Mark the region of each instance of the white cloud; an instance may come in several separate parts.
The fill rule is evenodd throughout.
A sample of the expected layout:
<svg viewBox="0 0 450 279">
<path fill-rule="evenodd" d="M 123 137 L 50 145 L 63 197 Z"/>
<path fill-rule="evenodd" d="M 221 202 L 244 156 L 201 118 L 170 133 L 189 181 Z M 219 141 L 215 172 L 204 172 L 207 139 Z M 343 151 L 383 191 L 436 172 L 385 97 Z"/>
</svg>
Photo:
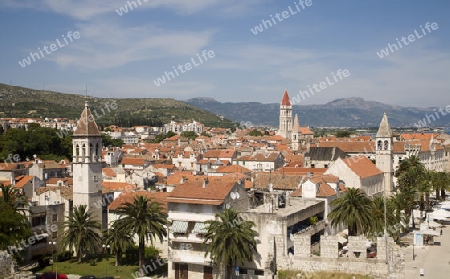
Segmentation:
<svg viewBox="0 0 450 279">
<path fill-rule="evenodd" d="M 21 0 L 20 2 L 15 0 L 4 0 L 0 3 L 7 7 L 16 8 L 31 8 L 41 10 L 50 11 L 69 16 L 76 19 L 86 20 L 94 18 L 101 15 L 110 14 L 119 17 L 116 10 L 134 1 L 137 7 L 131 4 L 135 8 L 123 16 L 139 11 L 143 11 L 147 9 L 151 9 L 162 8 L 171 10 L 178 14 L 185 15 L 196 13 L 212 7 L 227 7 L 228 12 L 237 12 L 247 8 L 250 3 L 246 5 L 240 4 L 241 1 L 235 0 L 229 1 L 225 4 L 223 1 L 215 0 L 149 0 L 145 2 L 147 0 L 113 0 L 103 1 L 81 0 Z M 228 8 L 233 6 L 234 10 Z"/>
<path fill-rule="evenodd" d="M 169 57 L 190 57 L 196 53 L 210 42 L 213 31 L 188 32 L 172 31 L 168 31 L 150 26 L 132 27 L 121 27 L 115 24 L 99 23 L 84 23 L 78 25 L 76 31 L 79 31 L 81 37 L 69 44 L 65 50 L 48 56 L 48 59 L 55 62 L 62 67 L 77 67 L 81 69 L 103 69 L 121 66 L 133 62 L 143 62 L 158 58 L 163 59 Z M 47 44 L 53 43 L 51 42 L 44 42 Z"/>
</svg>

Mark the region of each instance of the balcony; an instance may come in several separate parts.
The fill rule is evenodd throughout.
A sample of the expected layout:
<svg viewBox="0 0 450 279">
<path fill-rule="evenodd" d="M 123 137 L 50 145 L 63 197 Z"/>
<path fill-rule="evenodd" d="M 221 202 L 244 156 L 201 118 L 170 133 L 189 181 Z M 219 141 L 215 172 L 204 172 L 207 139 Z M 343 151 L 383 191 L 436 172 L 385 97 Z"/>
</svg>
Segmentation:
<svg viewBox="0 0 450 279">
<path fill-rule="evenodd" d="M 182 250 L 172 250 L 169 257 L 172 262 L 192 263 L 194 264 L 209 265 L 211 259 L 208 257 L 205 258 L 205 253 L 204 251 Z"/>
<path fill-rule="evenodd" d="M 184 221 L 176 220 L 172 222 L 172 226 L 169 231 L 169 239 L 173 241 L 182 242 L 187 242 L 200 243 L 204 241 L 203 236 L 207 231 L 207 227 L 204 222 Z"/>
</svg>

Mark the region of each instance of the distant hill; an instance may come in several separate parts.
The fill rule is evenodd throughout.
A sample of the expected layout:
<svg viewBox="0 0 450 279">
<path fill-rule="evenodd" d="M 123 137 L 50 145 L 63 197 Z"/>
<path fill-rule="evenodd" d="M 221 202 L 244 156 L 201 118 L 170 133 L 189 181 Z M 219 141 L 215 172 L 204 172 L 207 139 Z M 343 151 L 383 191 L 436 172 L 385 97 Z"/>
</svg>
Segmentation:
<svg viewBox="0 0 450 279">
<path fill-rule="evenodd" d="M 86 99 L 92 110 L 96 110 L 99 117 L 95 119 L 98 125 L 107 125 L 114 124 L 128 127 L 138 125 L 143 125 L 160 126 L 173 120 L 177 122 L 190 121 L 194 120 L 212 127 L 232 127 L 236 124 L 225 118 L 180 101 L 168 98 L 98 98 L 74 94 L 69 94 L 50 91 L 36 90 L 22 87 L 6 85 L 0 83 L 0 117 L 30 117 L 34 118 L 59 117 L 74 119 L 79 118 L 84 106 Z M 117 109 L 108 111 L 104 105 L 108 102 L 110 103 L 114 101 L 117 102 Z"/>
<path fill-rule="evenodd" d="M 383 113 L 386 112 L 392 127 L 414 127 L 414 124 L 423 119 L 428 115 L 436 114 L 433 110 L 438 108 L 420 108 L 395 106 L 373 101 L 367 101 L 362 98 L 357 97 L 337 99 L 325 104 L 319 105 L 293 105 L 293 115 L 298 114 L 300 125 L 304 126 L 319 127 L 377 127 L 381 120 Z M 279 122 L 279 103 L 264 104 L 257 102 L 222 103 L 210 98 L 194 98 L 186 101 L 187 103 L 205 110 L 219 114 L 232 120 L 238 122 L 250 122 L 256 125 L 267 125 L 277 127 Z M 450 114 L 444 116 L 439 113 L 440 118 L 433 121 L 431 115 L 429 118 L 431 122 L 426 121 L 426 126 L 437 127 L 449 127 L 450 119 Z"/>
</svg>

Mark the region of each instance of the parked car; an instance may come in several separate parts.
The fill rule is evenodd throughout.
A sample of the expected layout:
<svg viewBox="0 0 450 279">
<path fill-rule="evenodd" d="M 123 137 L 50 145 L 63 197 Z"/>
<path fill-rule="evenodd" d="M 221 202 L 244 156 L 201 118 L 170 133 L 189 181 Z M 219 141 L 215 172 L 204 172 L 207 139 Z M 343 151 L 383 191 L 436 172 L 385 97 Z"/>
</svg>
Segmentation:
<svg viewBox="0 0 450 279">
<path fill-rule="evenodd" d="M 43 279 L 67 279 L 67 275 L 65 274 L 60 273 L 56 274 L 55 272 L 48 272 L 44 273 L 38 278 Z"/>
<path fill-rule="evenodd" d="M 96 276 L 92 275 L 84 275 L 86 276 L 82 276 L 78 279 L 98 279 Z"/>
</svg>

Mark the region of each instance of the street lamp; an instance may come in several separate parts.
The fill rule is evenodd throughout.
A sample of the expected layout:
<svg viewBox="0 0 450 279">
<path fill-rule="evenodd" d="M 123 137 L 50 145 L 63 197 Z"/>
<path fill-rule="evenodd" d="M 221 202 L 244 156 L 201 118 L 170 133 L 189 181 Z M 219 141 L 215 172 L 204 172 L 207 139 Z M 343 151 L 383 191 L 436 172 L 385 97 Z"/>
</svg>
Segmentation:
<svg viewBox="0 0 450 279">
<path fill-rule="evenodd" d="M 50 246 L 51 244 L 52 256 L 52 272 L 53 270 L 54 264 L 55 262 L 53 248 L 56 244 L 56 242 L 54 242 L 50 241 L 49 244 Z M 56 276 L 57 278 L 57 266 L 55 269 Z"/>
<path fill-rule="evenodd" d="M 109 253 L 108 252 L 107 248 L 108 250 L 110 247 L 110 245 L 107 245 L 103 244 L 102 246 L 105 250 L 105 254 Z M 105 272 L 105 276 L 107 276 L 107 271 L 108 259 L 106 256 L 106 262 L 105 267 L 106 265 Z"/>
</svg>

